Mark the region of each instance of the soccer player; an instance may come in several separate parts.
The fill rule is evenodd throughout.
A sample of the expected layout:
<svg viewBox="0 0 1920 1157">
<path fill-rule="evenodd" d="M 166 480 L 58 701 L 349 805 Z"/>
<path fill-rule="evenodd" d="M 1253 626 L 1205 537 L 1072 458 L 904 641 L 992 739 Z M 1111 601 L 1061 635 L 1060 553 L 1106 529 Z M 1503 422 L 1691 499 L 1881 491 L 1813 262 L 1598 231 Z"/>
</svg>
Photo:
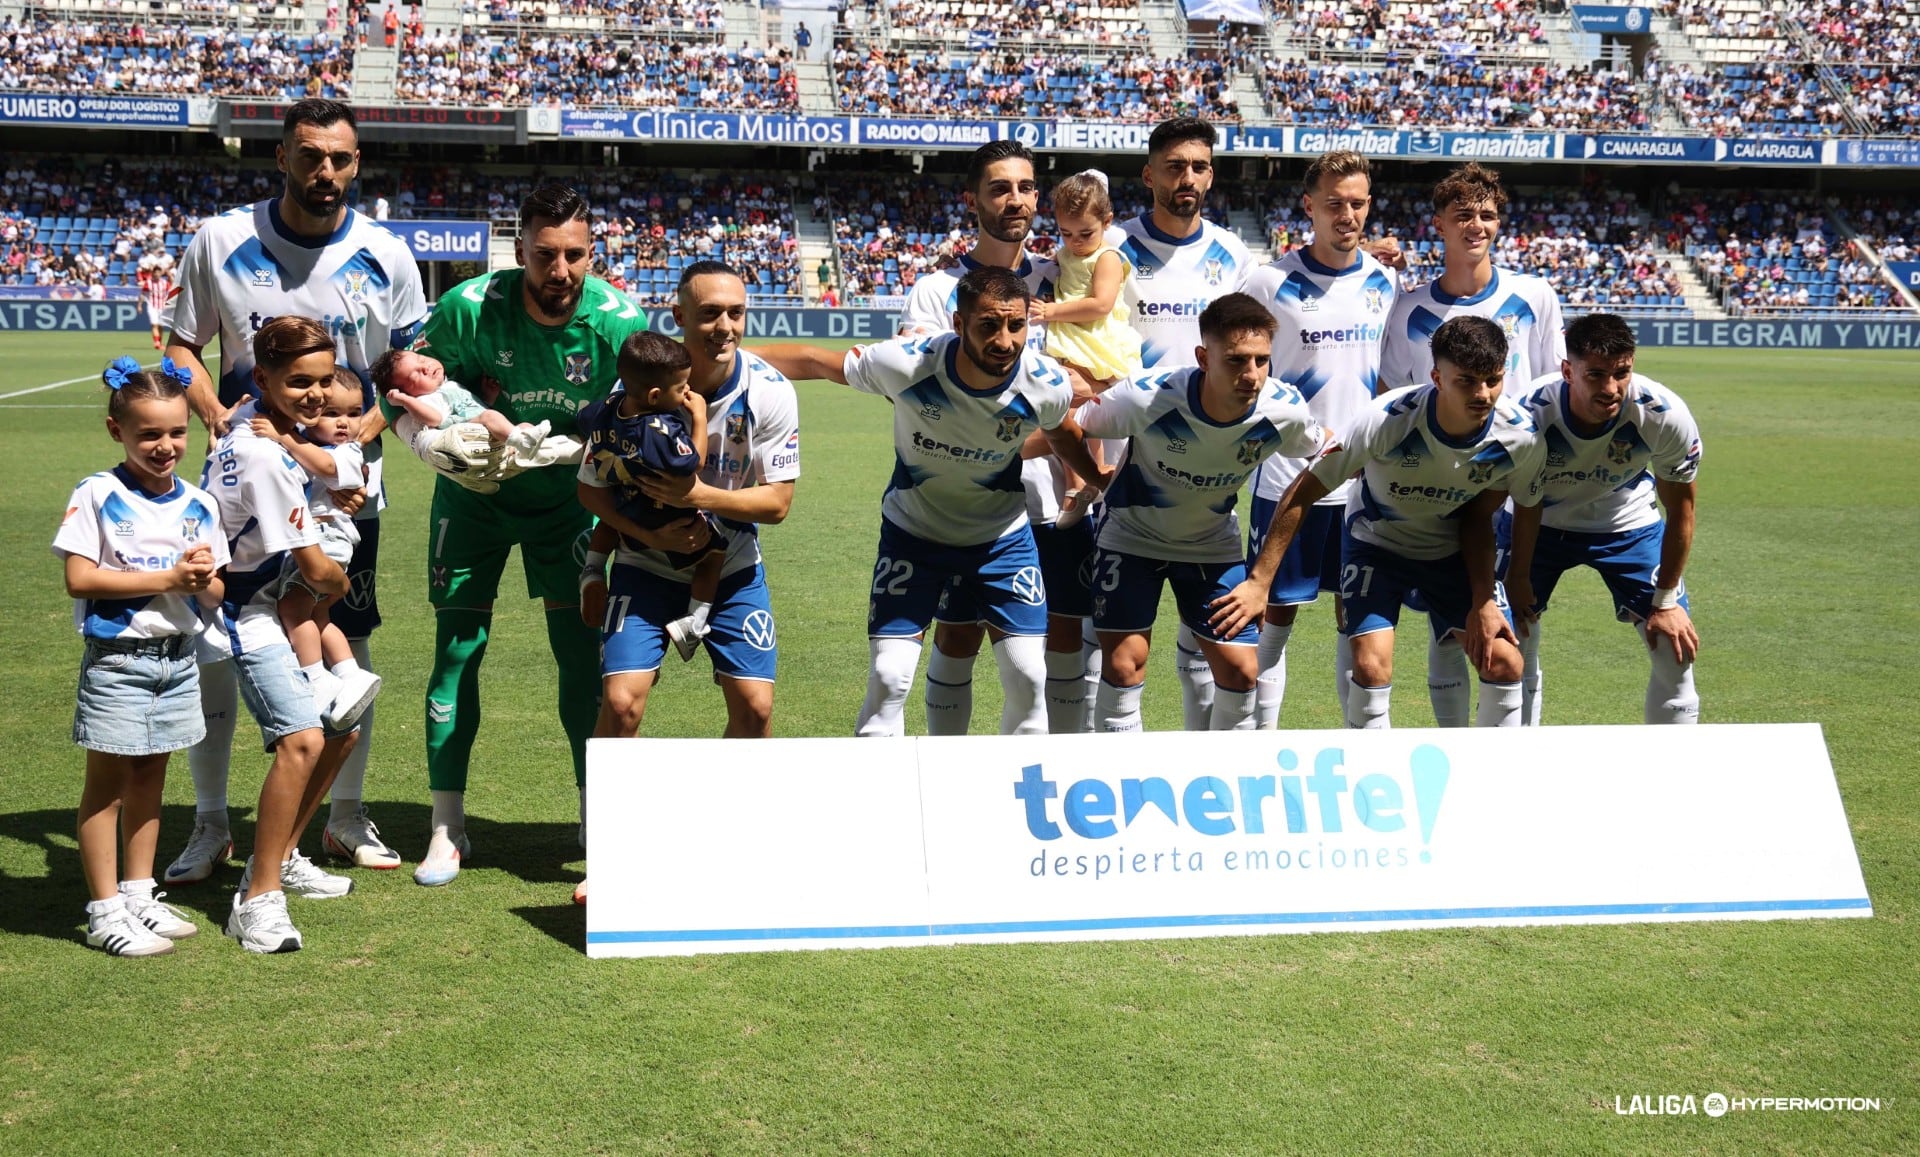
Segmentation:
<svg viewBox="0 0 1920 1157">
<path fill-rule="evenodd" d="M 206 220 L 188 246 L 177 271 L 167 355 L 192 373 L 188 402 L 214 437 L 225 433 L 230 410 L 256 390 L 252 341 L 261 326 L 278 315 L 317 319 L 334 335 L 336 363 L 368 382 L 368 367 L 382 352 L 411 343 L 428 312 L 418 268 L 402 239 L 351 210 L 346 199 L 358 171 L 357 131 L 351 109 L 332 100 L 305 99 L 287 109 L 277 158 L 285 183 L 280 195 Z M 202 673 L 201 690 L 208 736 L 188 753 L 196 793 L 196 821 L 188 844 L 164 873 L 169 885 L 205 880 L 232 850 L 226 790 L 238 699 L 230 664 L 214 664 Z M 357 438 L 364 448 L 367 486 L 342 507 L 356 518 L 360 538 L 346 569 L 350 590 L 331 610 L 331 620 L 348 638 L 358 667 L 373 670 L 367 639 L 380 623 L 376 586 L 382 492 L 380 434 L 386 423 L 373 414 L 370 392 Z M 362 804 L 375 710 L 360 716 L 360 739 L 336 778 L 322 845 L 331 858 L 370 868 L 396 868 L 402 858 L 383 841 Z M 218 384 L 209 373 L 201 351 L 217 337 L 220 349 Z"/>
<path fill-rule="evenodd" d="M 902 709 L 917 665 L 922 636 L 947 586 L 953 584 L 988 626 L 1005 695 L 1001 733 L 1042 734 L 1048 729 L 1042 689 L 1046 596 L 1021 484 L 1022 450 L 1029 434 L 1040 428 L 1052 452 L 1098 489 L 1109 477 L 1092 461 L 1071 415 L 1072 390 L 1059 364 L 1025 349 L 1031 290 L 1012 270 L 982 267 L 960 278 L 952 333 L 855 348 L 843 356 L 811 346 L 769 347 L 761 355 L 792 377 L 831 379 L 893 401 L 896 466 L 882 502 L 882 527 L 872 587 L 869 624 L 872 671 L 856 730 L 862 736 L 903 735 Z"/>
<path fill-rule="evenodd" d="M 972 156 L 961 197 L 980 223 L 971 248 L 955 266 L 925 275 L 916 282 L 897 321 L 900 336 L 951 333 L 959 280 L 972 269 L 998 267 L 1014 270 L 1038 299 L 1050 293 L 1055 263 L 1030 256 L 1024 246 L 1039 203 L 1033 153 L 1016 141 L 998 141 L 979 147 Z M 1056 529 L 1068 480 L 1054 458 L 1043 456 L 1026 459 L 1022 474 L 1031 526 L 1048 595 L 1044 660 L 1047 670 L 1046 699 L 1050 732 L 1077 732 L 1083 729 L 1088 686 L 1086 677 L 1088 650 L 1083 641 L 1082 621 L 1091 608 L 1085 580 L 1093 551 L 1092 527 L 1084 522 L 1065 530 Z M 927 730 L 930 735 L 965 735 L 971 719 L 973 666 L 986 632 L 961 592 L 949 591 L 936 611 L 932 653 L 928 657 L 925 691 Z M 1029 324 L 1027 349 L 1043 353 L 1046 327 Z"/>
<path fill-rule="evenodd" d="M 1152 630 L 1164 581 L 1172 582 L 1182 622 L 1196 635 L 1217 685 L 1210 721 L 1212 730 L 1248 730 L 1253 727 L 1256 631 L 1252 621 L 1217 635 L 1209 624 L 1211 605 L 1247 578 L 1234 508 L 1241 488 L 1262 461 L 1278 453 L 1302 460 L 1320 452 L 1326 436 L 1297 390 L 1268 380 L 1276 321 L 1258 299 L 1237 292 L 1217 299 L 1201 313 L 1198 368 L 1145 372 L 1109 391 L 1080 418 L 1089 437 L 1127 437 L 1127 453 L 1107 498 L 1093 575 L 1095 625 L 1103 647 L 1103 671 L 1095 714 L 1105 731 L 1140 731 L 1140 707 Z"/>
<path fill-rule="evenodd" d="M 1302 204 L 1313 225 L 1312 243 L 1254 271 L 1246 288 L 1276 319 L 1281 340 L 1275 341 L 1273 375 L 1297 389 L 1320 424 L 1337 435 L 1351 426 L 1375 395 L 1386 316 L 1397 296 L 1393 274 L 1361 247 L 1371 203 L 1370 165 L 1364 155 L 1336 150 L 1312 161 L 1304 175 Z M 1321 590 L 1335 592 L 1336 623 L 1341 615 L 1338 597 L 1342 511 L 1354 482 L 1343 479 L 1315 505 L 1279 565 L 1259 635 L 1256 719 L 1259 729 L 1276 728 L 1286 688 L 1286 649 L 1300 606 L 1316 601 Z M 1255 481 L 1247 558 L 1256 557 L 1278 501 L 1308 463 L 1284 455 L 1267 458 Z M 1335 645 L 1336 690 L 1343 700 L 1353 660 L 1344 634 Z"/>
<path fill-rule="evenodd" d="M 1546 460 L 1540 507 L 1514 509 L 1506 580 L 1525 662 L 1524 697 L 1527 723 L 1539 723 L 1541 616 L 1564 573 L 1582 565 L 1598 571 L 1612 596 L 1618 619 L 1633 623 L 1650 650 L 1651 672 L 1644 704 L 1645 723 L 1697 724 L 1700 709 L 1691 666 L 1699 647 L 1683 579 L 1694 532 L 1696 477 L 1702 448 L 1698 428 L 1687 406 L 1668 387 L 1634 372 L 1636 341 L 1627 322 L 1611 314 L 1591 314 L 1570 323 L 1565 336 L 1568 354 L 1559 375 L 1543 377 L 1521 402 L 1545 438 Z"/>
<path fill-rule="evenodd" d="M 1425 601 L 1435 636 L 1458 633 L 1482 680 L 1479 725 L 1516 727 L 1521 721 L 1521 657 L 1495 574 L 1493 517 L 1510 494 L 1518 505 L 1537 504 L 1545 444 L 1527 414 L 1501 392 L 1508 350 L 1500 326 L 1485 318 L 1449 319 L 1432 336 L 1435 365 L 1431 383 L 1384 394 L 1288 489 L 1247 580 L 1221 600 L 1212 622 L 1217 634 L 1228 634 L 1261 614 L 1279 560 L 1318 499 L 1359 470 L 1362 476 L 1347 500 L 1340 593 L 1354 663 L 1344 712 L 1350 728 L 1386 728 L 1391 690 L 1394 634 L 1403 601 L 1417 589 Z"/>
<path fill-rule="evenodd" d="M 1120 249 L 1136 270 L 1125 295 L 1133 325 L 1143 339 L 1142 366 L 1161 370 L 1193 365 L 1200 339 L 1198 316 L 1216 298 L 1242 289 L 1255 267 L 1251 255 L 1235 233 L 1206 221 L 1201 214 L 1215 177 L 1213 151 L 1219 137 L 1211 122 L 1183 115 L 1163 122 L 1151 133 L 1142 176 L 1154 203 L 1149 211 L 1120 223 L 1127 237 Z M 1213 697 L 1212 670 L 1190 629 L 1183 623 L 1177 635 L 1176 664 L 1181 682 L 1185 729 L 1208 729 Z"/>
<path fill-rule="evenodd" d="M 1565 354 L 1560 306 L 1551 284 L 1546 279 L 1495 266 L 1492 255 L 1507 197 L 1497 171 L 1470 162 L 1452 171 L 1433 188 L 1434 226 L 1443 239 L 1443 272 L 1437 279 L 1401 295 L 1390 312 L 1380 357 L 1379 390 L 1426 383 L 1433 366 L 1429 339 L 1443 322 L 1457 316 L 1487 317 L 1500 325 L 1509 345 L 1505 380 L 1516 392 L 1558 367 Z M 1446 727 L 1466 725 L 1471 698 L 1466 659 L 1455 640 L 1436 638 L 1429 647 L 1429 692 L 1437 724 Z"/>
<path fill-rule="evenodd" d="M 726 558 L 705 641 L 728 710 L 724 737 L 764 738 L 770 735 L 777 661 L 777 633 L 758 540 L 759 525 L 781 523 L 790 511 L 800 467 L 798 400 L 792 382 L 754 353 L 738 348 L 746 325 L 747 293 L 739 273 L 720 261 L 699 261 L 685 268 L 673 312 L 684 333 L 693 403 L 705 407 L 708 433 L 705 462 L 697 476 L 643 477 L 640 485 L 652 499 L 687 509 L 688 517 L 659 530 L 641 527 L 620 515 L 606 463 L 582 462 L 576 476 L 581 503 L 625 537 L 615 555 L 604 634 L 603 683 L 605 698 L 601 735 L 633 736 L 638 730 L 667 645 L 667 626 L 686 615 L 691 570 L 676 567 L 667 552 L 687 550 L 699 510 L 723 522 L 729 535 Z M 591 583 L 603 575 L 604 561 L 590 557 L 582 580 Z"/>
<path fill-rule="evenodd" d="M 428 529 L 428 596 L 436 611 L 435 658 L 426 691 L 426 746 L 432 809 L 429 849 L 415 871 L 416 882 L 435 887 L 454 880 L 469 849 L 465 811 L 470 755 L 481 717 L 479 680 L 501 578 L 512 546 L 520 545 L 528 595 L 544 600 L 548 641 L 558 669 L 558 713 L 570 745 L 584 815 L 585 747 L 599 712 L 599 638 L 580 616 L 579 566 L 593 521 L 576 496 L 576 459 L 562 459 L 501 480 L 497 493 L 473 493 L 443 474 L 436 478 Z M 589 204 L 566 184 L 547 183 L 533 190 L 520 206 L 515 268 L 476 277 L 451 288 L 441 298 L 416 347 L 444 363 L 445 371 L 511 420 L 573 430 L 578 409 L 607 395 L 617 381 L 616 354 L 627 335 L 645 330 L 647 317 L 606 282 L 586 273 L 592 256 Z"/>
</svg>

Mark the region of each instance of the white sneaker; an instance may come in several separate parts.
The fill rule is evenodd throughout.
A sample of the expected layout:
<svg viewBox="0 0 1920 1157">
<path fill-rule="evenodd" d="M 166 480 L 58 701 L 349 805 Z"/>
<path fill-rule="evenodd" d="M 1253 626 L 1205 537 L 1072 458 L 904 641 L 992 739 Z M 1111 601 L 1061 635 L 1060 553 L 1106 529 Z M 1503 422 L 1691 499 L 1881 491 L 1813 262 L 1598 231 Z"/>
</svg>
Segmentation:
<svg viewBox="0 0 1920 1157">
<path fill-rule="evenodd" d="M 666 631 L 683 661 L 690 661 L 696 655 L 707 632 L 703 630 L 696 630 L 693 616 L 689 615 L 669 622 L 666 627 Z"/>
<path fill-rule="evenodd" d="M 240 898 L 243 893 L 236 893 L 234 908 L 226 926 L 226 934 L 236 939 L 244 949 L 250 952 L 268 954 L 298 951 L 302 946 L 302 936 L 289 920 L 285 892 L 272 891 L 243 903 Z"/>
<path fill-rule="evenodd" d="M 208 880 L 216 865 L 223 865 L 232 859 L 233 841 L 228 831 L 196 816 L 195 824 L 186 847 L 166 869 L 163 875 L 164 882 L 171 885 L 188 884 Z"/>
<path fill-rule="evenodd" d="M 114 911 L 89 918 L 86 940 L 89 946 L 101 948 L 111 955 L 119 956 L 140 957 L 168 954 L 175 950 L 173 942 L 161 936 L 133 916 L 125 906 Z"/>
<path fill-rule="evenodd" d="M 348 894 L 353 889 L 353 881 L 348 877 L 326 873 L 295 848 L 289 859 L 280 865 L 280 882 L 285 893 L 311 899 L 336 898 Z"/>
<path fill-rule="evenodd" d="M 464 831 L 455 833 L 436 830 L 430 841 L 429 848 L 414 872 L 416 884 L 433 887 L 442 886 L 449 883 L 459 875 L 464 859 L 471 855 L 470 843 Z"/>
<path fill-rule="evenodd" d="M 369 818 L 363 806 L 345 820 L 329 822 L 323 830 L 323 850 L 330 859 L 360 867 L 379 869 L 395 869 L 402 863 L 402 857 L 380 839 L 377 828 Z"/>
<path fill-rule="evenodd" d="M 316 707 L 324 722 L 331 705 L 339 695 L 341 687 L 341 679 L 322 667 L 313 672 L 303 672 L 306 676 Z"/>
<path fill-rule="evenodd" d="M 161 902 L 166 892 L 149 893 L 123 893 L 125 908 L 133 918 L 157 935 L 168 940 L 182 940 L 196 935 L 199 929 L 178 909 Z"/>
<path fill-rule="evenodd" d="M 336 731 L 350 730 L 372 704 L 380 689 L 382 677 L 360 668 L 343 676 L 333 676 L 338 684 L 338 690 L 331 703 L 322 710 L 323 721 L 329 729 Z"/>
</svg>

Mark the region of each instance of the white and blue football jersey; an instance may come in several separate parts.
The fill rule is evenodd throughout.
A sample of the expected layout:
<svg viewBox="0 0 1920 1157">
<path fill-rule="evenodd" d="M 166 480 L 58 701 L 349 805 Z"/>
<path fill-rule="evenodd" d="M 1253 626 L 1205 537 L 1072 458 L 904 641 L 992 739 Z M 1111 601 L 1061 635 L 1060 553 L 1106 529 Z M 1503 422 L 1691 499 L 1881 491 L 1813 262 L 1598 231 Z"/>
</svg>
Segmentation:
<svg viewBox="0 0 1920 1157">
<path fill-rule="evenodd" d="M 1457 298 L 1442 292 L 1438 279 L 1400 295 L 1390 314 L 1381 355 L 1379 379 L 1382 390 L 1430 383 L 1433 364 L 1430 339 L 1444 321 L 1460 316 L 1484 317 L 1501 325 L 1509 346 L 1505 380 L 1508 388 L 1516 392 L 1542 374 L 1556 371 L 1566 354 L 1560 305 L 1551 284 L 1542 278 L 1495 266 L 1489 283 L 1479 294 Z"/>
<path fill-rule="evenodd" d="M 142 490 L 123 465 L 85 478 L 75 489 L 51 548 L 57 556 L 74 555 L 92 560 L 103 570 L 128 572 L 172 570 L 186 550 L 203 543 L 211 548 L 215 568 L 227 566 L 230 554 L 216 505 L 207 493 L 176 478 L 169 493 L 157 497 Z M 146 639 L 199 633 L 203 622 L 193 595 L 163 593 L 124 599 L 75 599 L 74 622 L 82 637 L 98 639 Z"/>
<path fill-rule="evenodd" d="M 1164 369 L 1197 364 L 1193 350 L 1200 344 L 1198 317 L 1215 299 L 1243 288 L 1255 265 L 1248 249 L 1235 233 L 1203 220 L 1200 229 L 1185 239 L 1172 238 L 1154 226 L 1149 212 L 1121 223 L 1126 238 L 1119 248 L 1135 270 L 1128 282 L 1124 298 L 1131 314 L 1131 325 L 1142 336 L 1142 367 Z"/>
<path fill-rule="evenodd" d="M 1546 442 L 1542 482 L 1542 525 L 1560 530 L 1609 534 L 1659 523 L 1655 479 L 1688 484 L 1696 479 L 1702 448 L 1697 424 L 1684 402 L 1664 385 L 1638 374 L 1633 375 L 1615 419 L 1603 430 L 1590 434 L 1580 432 L 1569 418 L 1568 385 L 1558 373 L 1541 377 L 1520 401 Z"/>
<path fill-rule="evenodd" d="M 791 481 L 800 477 L 800 431 L 796 391 L 789 379 L 748 350 L 736 349 L 733 370 L 727 382 L 706 402 L 707 444 L 699 481 L 720 490 L 735 491 L 761 484 Z M 762 562 L 757 524 L 721 519 L 730 537 L 723 575 L 755 566 Z M 624 541 L 614 558 L 617 564 L 635 566 L 654 574 L 686 581 L 687 576 L 661 551 L 631 549 Z M 592 461 L 584 461 L 578 473 L 579 482 L 610 489 L 614 481 L 601 477 Z"/>
<path fill-rule="evenodd" d="M 850 387 L 892 399 L 896 463 L 881 506 L 888 521 L 916 536 L 946 545 L 968 545 L 995 540 L 1028 524 L 1021 454 L 1024 439 L 1037 428 L 1056 428 L 1070 411 L 1072 392 L 1064 371 L 1046 356 L 1025 352 L 1005 382 L 978 392 L 961 383 L 957 369 L 959 338 L 951 333 L 930 337 L 910 337 L 850 350 L 843 366 Z"/>
<path fill-rule="evenodd" d="M 1347 530 L 1355 539 L 1418 561 L 1445 558 L 1460 551 L 1458 515 L 1464 506 L 1487 490 L 1506 490 L 1521 506 L 1538 504 L 1545 444 L 1527 413 L 1507 396 L 1500 397 L 1482 429 L 1463 439 L 1451 438 L 1439 427 L 1436 386 L 1403 387 L 1380 397 L 1310 468 L 1315 477 L 1330 487 L 1360 471 L 1359 485 L 1350 491 L 1345 515 Z"/>
<path fill-rule="evenodd" d="M 1139 374 L 1109 389 L 1098 406 L 1089 406 L 1080 419 L 1089 435 L 1128 438 L 1126 461 L 1106 495 L 1107 513 L 1097 534 L 1100 548 L 1169 561 L 1205 563 L 1232 562 L 1243 557 L 1235 508 L 1241 488 L 1262 462 L 1278 454 L 1304 459 L 1317 454 L 1326 436 L 1297 390 L 1273 380 L 1244 414 L 1229 422 L 1215 422 L 1200 405 L 1204 372 L 1194 367 Z"/>
<path fill-rule="evenodd" d="M 250 652 L 287 641 L 270 588 L 281 574 L 291 550 L 320 543 L 320 530 L 307 502 L 308 473 L 275 442 L 254 435 L 248 423 L 259 414 L 256 400 L 243 403 L 233 414 L 229 432 L 210 447 L 200 486 L 214 498 L 231 554 L 224 599 L 218 615 L 203 640 L 203 656 L 217 658 L 206 649 L 222 648 L 227 655 Z"/>
<path fill-rule="evenodd" d="M 1373 399 L 1379 374 L 1381 344 L 1396 296 L 1394 277 L 1376 260 L 1362 250 L 1344 270 L 1321 265 L 1303 247 L 1253 271 L 1245 291 L 1262 302 L 1279 323 L 1273 345 L 1272 376 L 1296 388 L 1322 426 L 1337 433 L 1348 429 Z M 1256 476 L 1255 496 L 1277 500 L 1308 463 L 1290 456 L 1270 457 Z M 1344 504 L 1348 483 L 1321 500 L 1327 505 Z"/>
<path fill-rule="evenodd" d="M 349 209 L 340 228 L 322 241 L 295 235 L 279 217 L 277 198 L 227 211 L 204 222 L 189 244 L 175 274 L 177 287 L 168 324 L 181 340 L 201 348 L 218 336 L 220 352 L 216 381 L 221 404 L 230 406 L 254 391 L 252 338 L 262 324 L 281 314 L 318 319 L 335 335 L 337 364 L 350 368 L 363 380 L 367 410 L 374 408 L 369 367 L 384 351 L 410 345 L 429 314 L 419 269 L 402 238 Z M 384 504 L 378 443 L 369 448 L 367 467 L 369 498 L 359 517 L 373 517 Z"/>
</svg>

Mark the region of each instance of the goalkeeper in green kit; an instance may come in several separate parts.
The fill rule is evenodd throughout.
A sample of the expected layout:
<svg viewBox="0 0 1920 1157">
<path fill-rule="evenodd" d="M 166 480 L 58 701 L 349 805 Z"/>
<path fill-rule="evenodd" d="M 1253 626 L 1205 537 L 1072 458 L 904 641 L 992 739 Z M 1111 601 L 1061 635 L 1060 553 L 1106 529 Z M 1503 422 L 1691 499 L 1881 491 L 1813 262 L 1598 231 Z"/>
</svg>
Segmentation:
<svg viewBox="0 0 1920 1157">
<path fill-rule="evenodd" d="M 464 808 L 469 761 L 480 718 L 479 674 L 501 578 L 512 546 L 520 545 L 529 596 L 544 599 L 549 642 L 558 668 L 558 711 L 570 744 L 584 818 L 585 743 L 595 727 L 600 692 L 599 631 L 581 620 L 579 578 L 593 519 L 576 500 L 576 412 L 588 402 L 604 399 L 617 382 L 616 353 L 627 336 L 646 329 L 646 316 L 606 282 L 587 275 L 592 253 L 588 205 L 578 191 L 553 182 L 533 190 L 519 209 L 518 268 L 470 279 L 444 293 L 414 348 L 441 361 L 447 375 L 513 422 L 550 423 L 552 434 L 529 456 L 491 442 L 476 423 L 429 430 L 382 399 L 397 432 L 437 474 L 428 530 L 429 598 L 436 610 L 435 656 L 426 696 L 426 743 L 432 803 L 431 842 L 414 875 L 418 883 L 435 887 L 452 881 L 470 852 Z"/>
</svg>

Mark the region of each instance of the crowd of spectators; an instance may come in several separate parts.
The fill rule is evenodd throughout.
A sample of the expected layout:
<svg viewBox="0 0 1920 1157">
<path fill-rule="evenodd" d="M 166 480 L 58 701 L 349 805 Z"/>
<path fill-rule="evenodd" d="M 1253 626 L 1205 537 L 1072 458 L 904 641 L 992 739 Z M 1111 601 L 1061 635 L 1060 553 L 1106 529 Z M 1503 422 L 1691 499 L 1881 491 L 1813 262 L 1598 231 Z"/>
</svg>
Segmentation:
<svg viewBox="0 0 1920 1157">
<path fill-rule="evenodd" d="M 308 37 L 270 29 L 197 31 L 181 26 L 7 18 L 0 20 L 0 90 L 114 93 L 119 92 L 295 99 L 305 96 L 350 97 L 353 50 L 325 31 Z"/>
<path fill-rule="evenodd" d="M 1133 3 L 1105 5 L 1078 0 L 895 0 L 884 7 L 884 25 L 896 36 L 939 38 L 963 37 L 990 45 L 1004 37 L 1085 39 L 1101 44 L 1148 40 L 1149 33 Z"/>
<path fill-rule="evenodd" d="M 1139 123 L 1157 121 L 1175 115 L 1199 115 L 1234 122 L 1241 117 L 1224 64 L 1208 59 L 1159 60 L 1144 52 L 1115 53 L 1102 59 L 1084 54 L 989 50 L 957 56 L 942 50 L 912 51 L 838 47 L 831 56 L 840 110 L 850 113 L 1045 118 L 1085 118 Z"/>
<path fill-rule="evenodd" d="M 266 173 L 208 173 L 204 167 L 175 162 L 91 162 L 46 155 L 0 156 L 0 285 L 31 285 L 98 296 L 132 287 L 140 271 L 171 270 L 191 233 L 221 204 L 250 198 L 270 186 Z"/>
<path fill-rule="evenodd" d="M 838 288 L 845 297 L 906 295 L 920 276 L 950 264 L 970 248 L 970 216 L 961 201 L 959 181 L 952 178 L 895 176 L 840 180 L 834 184 L 828 202 L 814 204 L 815 218 L 831 212 L 842 281 Z"/>
<path fill-rule="evenodd" d="M 1795 135 L 1831 135 L 1848 131 L 1845 103 L 1823 87 L 1815 71 L 1801 63 L 1769 62 L 1748 65 L 1728 64 L 1702 74 L 1685 65 L 1662 72 L 1657 85 L 1663 101 L 1684 126 L 1728 137 L 1759 133 Z"/>
<path fill-rule="evenodd" d="M 1409 61 L 1376 66 L 1343 63 L 1316 65 L 1266 55 L 1261 62 L 1261 76 L 1270 110 L 1276 119 L 1340 127 L 1372 125 L 1476 129 L 1497 128 L 1596 131 L 1632 131 L 1649 123 L 1632 78 L 1626 73 L 1556 64 L 1496 65 L 1466 60 L 1431 59 L 1416 53 Z"/>
<path fill-rule="evenodd" d="M 439 104 L 554 105 L 573 107 L 670 107 L 738 110 L 799 111 L 797 80 L 788 48 L 728 47 L 721 43 L 683 43 L 598 35 L 582 38 L 528 30 L 502 36 L 468 27 L 459 31 L 423 32 L 406 37 L 394 89 L 399 99 Z"/>
<path fill-rule="evenodd" d="M 719 0 L 462 0 L 462 14 L 484 15 L 490 23 L 521 23 L 544 24 L 558 17 L 583 17 L 601 20 L 606 26 L 626 30 L 672 33 L 723 34 L 725 30 L 724 4 Z"/>
<path fill-rule="evenodd" d="M 1728 311 L 1737 316 L 1841 309 L 1898 308 L 1893 289 L 1873 264 L 1865 259 L 1852 239 L 1840 239 L 1827 215 L 1828 207 L 1809 194 L 1741 190 L 1733 191 L 1674 193 L 1666 227 L 1669 245 L 1682 245 L 1711 290 L 1719 294 Z"/>
<path fill-rule="evenodd" d="M 1392 51 L 1432 50 L 1450 53 L 1545 54 L 1547 36 L 1532 0 L 1359 0 L 1355 3 L 1301 3 L 1279 17 L 1278 27 L 1295 41 L 1328 55 L 1377 54 Z"/>
</svg>

